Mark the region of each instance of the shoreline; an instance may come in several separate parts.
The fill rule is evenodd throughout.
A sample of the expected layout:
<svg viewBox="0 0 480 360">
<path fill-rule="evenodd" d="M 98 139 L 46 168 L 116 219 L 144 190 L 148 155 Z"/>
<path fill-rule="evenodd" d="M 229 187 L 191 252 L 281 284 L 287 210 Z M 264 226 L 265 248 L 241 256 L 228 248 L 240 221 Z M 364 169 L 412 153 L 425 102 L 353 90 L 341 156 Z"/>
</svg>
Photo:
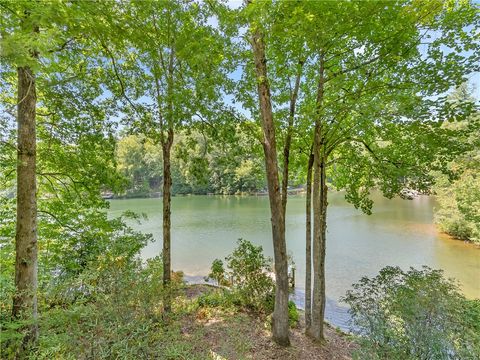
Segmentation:
<svg viewBox="0 0 480 360">
<path fill-rule="evenodd" d="M 352 334 L 350 325 L 348 323 L 350 320 L 350 316 L 348 312 L 348 308 L 345 306 L 340 306 L 336 300 L 327 297 L 325 311 L 325 322 L 334 329 L 337 329 L 343 333 L 350 335 Z M 195 276 L 184 274 L 183 278 L 187 286 L 208 286 L 216 288 L 223 288 L 210 281 L 206 282 L 203 276 Z M 296 287 L 290 295 L 289 299 L 294 302 L 298 310 L 304 312 L 304 289 Z"/>
</svg>

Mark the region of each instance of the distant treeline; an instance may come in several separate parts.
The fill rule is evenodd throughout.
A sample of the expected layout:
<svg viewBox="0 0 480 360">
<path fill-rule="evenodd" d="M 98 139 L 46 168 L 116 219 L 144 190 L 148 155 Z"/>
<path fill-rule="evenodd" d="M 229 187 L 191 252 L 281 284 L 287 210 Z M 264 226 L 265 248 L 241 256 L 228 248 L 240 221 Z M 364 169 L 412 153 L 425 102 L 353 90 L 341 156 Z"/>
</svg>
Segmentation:
<svg viewBox="0 0 480 360">
<path fill-rule="evenodd" d="M 219 143 L 201 134 L 179 134 L 173 146 L 172 159 L 172 194 L 234 194 L 260 192 L 265 189 L 265 175 L 263 160 L 257 153 L 262 150 L 251 143 L 243 133 L 238 133 L 230 143 Z M 161 145 L 155 143 L 151 140 L 139 135 L 126 135 L 118 140 L 116 154 L 118 169 L 127 181 L 124 192 L 116 195 L 128 197 L 143 197 L 161 195 L 163 177 L 162 153 Z"/>
<path fill-rule="evenodd" d="M 457 131 L 464 131 L 466 135 L 462 141 L 465 146 L 471 146 L 471 150 L 463 153 L 448 165 L 448 172 L 444 174 L 435 174 L 435 185 L 434 189 L 437 201 L 435 212 L 435 220 L 442 231 L 456 238 L 480 244 L 480 130 L 479 125 L 480 113 L 474 112 L 465 121 L 449 123 L 444 127 Z M 450 96 L 457 102 L 476 101 L 472 94 L 474 92 L 465 83 Z"/>
</svg>

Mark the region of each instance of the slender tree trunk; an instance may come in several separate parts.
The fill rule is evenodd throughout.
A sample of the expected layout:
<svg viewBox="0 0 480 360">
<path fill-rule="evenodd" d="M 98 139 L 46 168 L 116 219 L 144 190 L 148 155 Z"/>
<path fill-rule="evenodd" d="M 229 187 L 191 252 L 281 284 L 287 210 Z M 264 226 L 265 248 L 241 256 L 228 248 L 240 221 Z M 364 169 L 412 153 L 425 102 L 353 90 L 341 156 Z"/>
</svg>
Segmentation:
<svg viewBox="0 0 480 360">
<path fill-rule="evenodd" d="M 289 119 L 289 124 L 287 129 L 287 133 L 284 146 L 283 153 L 283 162 L 282 185 L 282 209 L 284 220 L 286 216 L 286 209 L 288 192 L 289 170 L 289 162 L 290 152 L 292 133 L 292 128 L 293 122 L 291 126 Z"/>
<path fill-rule="evenodd" d="M 317 111 L 315 125 L 314 144 L 313 148 L 314 160 L 313 169 L 314 169 L 313 192 L 313 214 L 314 218 L 313 233 L 313 287 L 312 320 L 311 327 L 309 333 L 316 341 L 324 341 L 323 329 L 325 302 L 325 246 L 326 224 L 326 178 L 325 135 L 322 128 L 321 114 L 323 102 L 325 77 L 324 79 L 324 64 L 323 55 L 321 52 L 320 57 L 320 66 L 316 105 Z"/>
<path fill-rule="evenodd" d="M 314 161 L 313 202 L 313 214 L 314 218 L 313 235 L 313 288 L 312 317 L 311 327 L 309 333 L 316 341 L 324 341 L 323 329 L 325 306 L 325 258 L 326 236 L 326 221 L 327 199 L 326 172 L 326 162 L 323 153 L 324 144 L 320 144 L 319 148 L 314 157 Z"/>
<path fill-rule="evenodd" d="M 37 213 L 36 186 L 36 129 L 35 125 L 36 113 L 36 88 L 34 75 L 29 67 L 19 67 L 18 71 L 18 98 L 17 117 L 18 129 L 17 160 L 17 210 L 15 248 L 16 252 L 15 273 L 15 282 L 16 290 L 13 300 L 13 309 L 12 314 L 14 318 L 32 319 L 34 323 L 25 339 L 28 342 L 35 342 L 38 337 L 38 328 L 35 323 L 37 318 Z"/>
<path fill-rule="evenodd" d="M 257 29 L 252 36 L 252 48 L 254 57 L 261 114 L 261 123 L 264 137 L 262 142 L 264 151 L 269 198 L 271 213 L 271 219 L 275 267 L 276 283 L 275 304 L 273 316 L 273 338 L 276 343 L 283 346 L 290 345 L 289 334 L 288 307 L 289 288 L 288 283 L 288 267 L 285 236 L 285 224 L 282 207 L 282 200 L 279 181 L 277 157 L 275 132 L 271 102 L 270 88 L 268 83 L 264 41 L 259 31 Z"/>
<path fill-rule="evenodd" d="M 311 298 L 312 294 L 311 279 L 312 257 L 311 246 L 312 242 L 311 225 L 311 208 L 312 186 L 312 171 L 314 159 L 313 153 L 311 153 L 309 157 L 308 165 L 307 169 L 306 192 L 306 256 L 305 295 L 305 311 L 306 333 L 309 334 L 312 321 L 311 315 L 312 311 L 312 307 Z"/>
<path fill-rule="evenodd" d="M 166 139 L 162 143 L 163 165 L 163 243 L 163 250 L 162 254 L 163 260 L 163 283 L 165 290 L 164 311 L 169 312 L 171 308 L 170 286 L 171 278 L 171 189 L 172 185 L 171 170 L 171 149 L 173 142 L 174 135 L 172 127 L 170 128 Z"/>
<path fill-rule="evenodd" d="M 295 79 L 295 85 L 290 97 L 289 116 L 287 130 L 283 152 L 283 163 L 282 186 L 282 208 L 284 220 L 286 217 L 286 209 L 288 193 L 289 169 L 290 151 L 292 139 L 292 135 L 295 115 L 296 107 L 296 103 L 298 96 L 302 71 L 301 67 Z M 298 65 L 303 66 L 303 62 L 300 61 Z"/>
<path fill-rule="evenodd" d="M 171 189 L 172 185 L 171 170 L 171 149 L 174 138 L 174 128 L 173 124 L 174 114 L 173 96 L 174 88 L 174 70 L 175 52 L 172 45 L 170 51 L 168 64 L 167 85 L 167 124 L 164 123 L 164 119 L 160 114 L 160 125 L 163 162 L 163 249 L 162 253 L 163 267 L 164 303 L 165 314 L 171 311 L 171 229 Z M 162 106 L 160 100 L 161 96 L 160 85 L 160 80 L 156 71 L 155 80 L 157 95 L 157 99 L 158 109 L 161 115 L 161 110 Z"/>
</svg>

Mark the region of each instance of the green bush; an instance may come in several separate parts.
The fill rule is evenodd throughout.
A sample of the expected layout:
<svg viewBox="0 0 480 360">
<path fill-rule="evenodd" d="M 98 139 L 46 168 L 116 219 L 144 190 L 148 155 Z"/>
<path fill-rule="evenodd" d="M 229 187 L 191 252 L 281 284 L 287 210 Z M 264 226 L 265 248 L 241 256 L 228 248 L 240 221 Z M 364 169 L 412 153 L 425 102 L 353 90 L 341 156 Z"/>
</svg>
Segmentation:
<svg viewBox="0 0 480 360">
<path fill-rule="evenodd" d="M 225 271 L 222 261 L 217 259 L 212 263 L 211 272 L 208 277 L 215 279 L 219 284 L 228 285 L 231 291 L 228 295 L 232 298 L 231 303 L 244 307 L 259 313 L 269 313 L 273 310 L 274 282 L 270 275 L 272 271 L 271 265 L 272 261 L 263 255 L 263 250 L 261 246 L 255 246 L 250 242 L 240 238 L 237 243 L 238 245 L 230 255 L 226 257 L 227 267 Z"/>
<path fill-rule="evenodd" d="M 159 349 L 154 346 L 159 342 L 157 337 L 165 335 L 165 324 L 162 319 L 164 290 L 162 284 L 163 265 L 159 256 L 143 264 L 139 261 L 127 264 L 119 262 L 102 271 L 100 276 L 93 274 L 89 277 L 91 281 L 90 285 L 95 291 L 90 297 L 79 300 L 67 307 L 55 307 L 42 312 L 39 323 L 41 330 L 38 350 L 32 353 L 32 358 L 39 359 L 68 358 L 76 359 L 85 357 L 85 353 L 96 359 L 111 359 L 155 358 Z M 172 292 L 182 284 L 182 278 L 173 277 Z"/>
<path fill-rule="evenodd" d="M 261 312 L 268 312 L 268 299 L 274 292 L 274 281 L 270 275 L 272 271 L 271 265 L 272 261 L 263 255 L 263 248 L 260 246 L 254 246 L 251 242 L 239 238 L 237 247 L 227 259 L 228 274 L 231 280 L 233 290 L 240 303 L 244 306 L 254 311 Z"/>
<path fill-rule="evenodd" d="M 293 301 L 289 301 L 288 306 L 289 319 L 289 323 L 291 327 L 295 327 L 298 325 L 299 321 L 299 314 L 296 306 L 294 302 Z"/>
<path fill-rule="evenodd" d="M 155 337 L 163 333 L 163 300 L 165 292 L 162 285 L 163 264 L 160 257 L 152 258 L 144 265 L 138 260 L 128 260 L 122 257 L 111 258 L 107 256 L 101 261 L 93 263 L 78 276 L 54 288 L 58 293 L 49 293 L 48 302 L 42 301 L 38 320 L 41 331 L 37 349 L 31 352 L 31 359 L 76 359 L 88 357 L 99 359 L 115 358 L 120 359 L 145 358 L 155 358 L 157 350 L 153 344 L 159 342 Z M 0 340 L 1 346 L 1 358 L 14 358 L 14 353 L 22 339 L 16 329 L 23 324 L 17 322 L 5 321 L 1 325 Z M 183 283 L 181 277 L 174 275 L 171 291 L 178 289 Z"/>
<path fill-rule="evenodd" d="M 215 259 L 212 263 L 210 272 L 206 279 L 204 280 L 208 281 L 208 279 L 212 279 L 216 281 L 217 285 L 225 285 L 229 284 L 226 278 L 226 272 L 224 268 L 223 261 L 219 259 Z"/>
<path fill-rule="evenodd" d="M 230 290 L 224 289 L 218 289 L 201 295 L 197 298 L 197 302 L 200 307 L 213 307 L 211 308 L 220 307 L 227 308 L 233 305 L 239 305 L 238 301 L 235 298 L 234 294 Z"/>
<path fill-rule="evenodd" d="M 38 304 L 40 335 L 39 349 L 35 354 L 35 358 L 56 358 L 47 354 L 53 351 L 61 351 L 60 346 L 69 349 L 68 341 L 88 339 L 90 335 L 88 325 L 93 323 L 98 324 L 99 328 L 114 326 L 113 320 L 122 317 L 126 319 L 128 314 L 148 314 L 149 319 L 155 319 L 162 310 L 162 264 L 160 259 L 153 259 L 143 266 L 137 256 L 141 249 L 151 237 L 136 232 L 120 218 L 108 220 L 105 213 L 96 218 L 95 211 L 89 212 L 78 212 L 84 222 L 78 224 L 77 240 L 72 234 L 67 234 L 62 238 L 48 238 L 48 246 L 41 247 L 47 239 L 41 238 L 39 253 L 39 281 Z M 10 314 L 14 287 L 14 265 L 12 261 L 2 262 L 0 269 L 0 351 L 0 358 L 12 358 L 19 347 L 23 336 L 17 329 L 25 328 L 24 324 L 12 321 Z M 6 246 L 0 246 L 0 259 L 15 259 L 12 247 L 13 241 L 6 241 Z M 77 319 L 82 322 L 77 332 L 73 331 L 72 319 Z M 45 231 L 42 236 L 54 234 Z"/>
<path fill-rule="evenodd" d="M 355 284 L 342 300 L 349 304 L 352 318 L 352 330 L 359 335 L 360 348 L 356 355 L 361 359 L 480 359 L 480 308 L 479 301 L 467 300 L 459 291 L 457 286 L 452 280 L 443 278 L 443 272 L 425 267 L 419 270 L 411 268 L 407 273 L 396 267 L 386 267 L 374 278 L 365 277 Z"/>
</svg>

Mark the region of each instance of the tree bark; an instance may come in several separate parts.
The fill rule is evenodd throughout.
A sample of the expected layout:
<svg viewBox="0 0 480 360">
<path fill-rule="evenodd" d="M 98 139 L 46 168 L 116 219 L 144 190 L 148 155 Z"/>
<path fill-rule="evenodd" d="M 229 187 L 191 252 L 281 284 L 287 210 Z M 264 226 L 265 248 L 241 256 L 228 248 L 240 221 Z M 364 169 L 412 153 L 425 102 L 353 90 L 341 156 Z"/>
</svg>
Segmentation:
<svg viewBox="0 0 480 360">
<path fill-rule="evenodd" d="M 302 71 L 301 67 L 295 79 L 295 85 L 290 97 L 289 116 L 287 130 L 283 152 L 283 163 L 282 186 L 282 208 L 284 220 L 286 217 L 286 209 L 288 193 L 289 170 L 290 150 L 291 146 L 292 136 L 296 107 L 296 103 L 298 96 Z M 303 62 L 300 61 L 298 65 L 303 66 Z"/>
<path fill-rule="evenodd" d="M 324 144 L 320 143 L 315 146 L 316 149 L 314 157 L 313 206 L 314 225 L 313 230 L 313 294 L 311 327 L 309 333 L 316 341 L 324 341 L 323 329 L 325 306 L 325 258 L 326 236 L 327 187 L 326 184 L 326 163 L 324 153 Z"/>
<path fill-rule="evenodd" d="M 17 156 L 17 209 L 15 247 L 16 252 L 15 273 L 15 280 L 16 292 L 13 299 L 13 307 L 12 314 L 14 318 L 33 319 L 34 323 L 24 341 L 35 342 L 38 337 L 38 328 L 36 324 L 37 314 L 37 275 L 38 271 L 37 264 L 37 210 L 36 187 L 36 104 L 36 87 L 34 74 L 29 67 L 19 67 L 17 71 L 18 75 L 18 95 L 17 118 L 18 133 Z"/>
<path fill-rule="evenodd" d="M 160 138 L 162 146 L 163 164 L 163 192 L 162 196 L 163 202 L 163 249 L 162 253 L 163 267 L 164 305 L 165 314 L 171 311 L 171 306 L 171 220 L 171 189 L 172 185 L 171 170 L 171 148 L 173 144 L 174 136 L 174 106 L 173 102 L 174 82 L 174 68 L 175 54 L 172 41 L 172 47 L 169 55 L 167 81 L 167 121 L 166 125 L 160 111 L 162 107 L 160 101 L 161 95 L 159 78 L 157 72 L 155 77 L 156 83 L 158 109 L 160 116 L 160 128 L 161 134 Z M 165 135 L 165 127 L 166 129 L 166 138 Z"/>
<path fill-rule="evenodd" d="M 323 103 L 325 78 L 324 75 L 324 64 L 323 53 L 321 53 L 316 105 L 317 110 L 315 124 L 314 144 L 313 148 L 314 160 L 313 169 L 314 169 L 313 192 L 313 214 L 314 218 L 313 233 L 313 291 L 312 314 L 312 321 L 309 335 L 318 341 L 324 341 L 323 329 L 325 305 L 325 246 L 326 224 L 326 166 L 325 137 L 322 126 L 321 115 Z"/>
<path fill-rule="evenodd" d="M 307 169 L 306 192 L 306 256 L 305 289 L 305 317 L 306 329 L 305 331 L 307 334 L 312 330 L 310 329 L 312 321 L 311 315 L 312 311 L 312 305 L 311 300 L 312 294 L 311 279 L 312 257 L 311 246 L 312 242 L 311 225 L 311 209 L 312 187 L 312 171 L 314 159 L 313 153 L 311 153 L 309 157 L 308 165 Z"/>
<path fill-rule="evenodd" d="M 288 307 L 289 290 L 288 281 L 288 267 L 285 236 L 285 220 L 283 214 L 278 169 L 275 132 L 271 102 L 271 95 L 267 76 L 267 72 L 264 40 L 258 29 L 253 34 L 251 41 L 254 58 L 261 115 L 261 123 L 264 137 L 262 143 L 264 151 L 269 198 L 271 214 L 271 219 L 276 279 L 275 296 L 275 303 L 273 317 L 273 327 L 272 329 L 274 341 L 280 345 L 285 346 L 290 345 L 289 334 Z"/>
<path fill-rule="evenodd" d="M 163 250 L 162 254 L 163 260 L 163 283 L 165 291 L 164 310 L 169 313 L 171 306 L 170 288 L 171 276 L 171 188 L 172 184 L 171 171 L 171 148 L 173 143 L 174 133 L 172 128 L 169 128 L 166 140 L 162 141 L 163 169 L 163 193 L 162 197 L 163 201 Z"/>
</svg>

